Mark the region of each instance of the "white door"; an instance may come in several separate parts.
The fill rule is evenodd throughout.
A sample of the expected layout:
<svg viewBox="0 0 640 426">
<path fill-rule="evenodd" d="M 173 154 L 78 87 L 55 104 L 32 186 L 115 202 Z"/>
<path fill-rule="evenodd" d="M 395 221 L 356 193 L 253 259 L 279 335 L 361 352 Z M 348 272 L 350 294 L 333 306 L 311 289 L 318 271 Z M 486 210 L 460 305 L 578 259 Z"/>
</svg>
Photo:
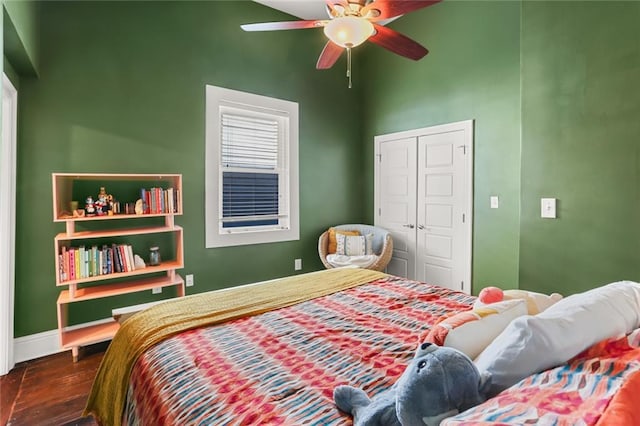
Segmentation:
<svg viewBox="0 0 640 426">
<path fill-rule="evenodd" d="M 386 229 L 390 231 L 394 242 L 393 256 L 386 269 L 388 273 L 413 279 L 415 275 L 416 239 L 415 226 L 416 194 L 416 137 L 403 139 L 383 141 L 378 148 L 378 168 L 379 205 L 376 225 Z"/>
<path fill-rule="evenodd" d="M 418 137 L 418 152 L 417 239 L 416 279 L 456 290 L 464 290 L 464 247 L 465 215 L 467 208 L 464 194 L 466 178 L 465 173 L 465 154 L 464 131 L 459 130 L 422 136 Z"/>
<path fill-rule="evenodd" d="M 460 122 L 380 136 L 376 136 L 376 186 L 375 191 L 376 225 L 391 231 L 394 241 L 394 254 L 387 269 L 389 273 L 469 293 L 471 292 L 472 174 L 473 121 Z"/>
</svg>

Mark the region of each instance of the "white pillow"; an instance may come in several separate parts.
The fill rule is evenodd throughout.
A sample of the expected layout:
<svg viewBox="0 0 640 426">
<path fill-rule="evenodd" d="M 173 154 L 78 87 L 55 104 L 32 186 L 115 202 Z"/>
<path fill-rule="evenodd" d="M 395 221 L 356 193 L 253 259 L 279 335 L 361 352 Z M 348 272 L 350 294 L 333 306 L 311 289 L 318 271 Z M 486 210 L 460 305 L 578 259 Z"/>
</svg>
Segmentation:
<svg viewBox="0 0 640 426">
<path fill-rule="evenodd" d="M 486 305 L 468 311 L 462 312 L 447 318 L 433 326 L 427 336 L 426 341 L 440 345 L 454 348 L 466 354 L 469 358 L 473 359 L 479 355 L 505 328 L 514 318 L 527 314 L 527 306 L 525 300 L 509 300 Z"/>
<path fill-rule="evenodd" d="M 340 234 L 336 234 L 337 245 L 336 254 L 350 256 L 355 256 L 372 255 L 373 253 L 372 248 L 373 234 L 368 234 L 364 236 L 352 236 Z"/>
<path fill-rule="evenodd" d="M 575 356 L 585 349 L 604 339 L 628 334 L 640 325 L 640 284 L 628 281 L 621 281 L 567 297 L 559 301 L 538 315 L 533 316 L 527 315 L 515 319 L 506 328 L 478 357 L 475 362 L 480 372 L 488 372 L 491 376 L 491 394 L 495 394 L 509 387 L 528 376 L 563 363 Z"/>
</svg>

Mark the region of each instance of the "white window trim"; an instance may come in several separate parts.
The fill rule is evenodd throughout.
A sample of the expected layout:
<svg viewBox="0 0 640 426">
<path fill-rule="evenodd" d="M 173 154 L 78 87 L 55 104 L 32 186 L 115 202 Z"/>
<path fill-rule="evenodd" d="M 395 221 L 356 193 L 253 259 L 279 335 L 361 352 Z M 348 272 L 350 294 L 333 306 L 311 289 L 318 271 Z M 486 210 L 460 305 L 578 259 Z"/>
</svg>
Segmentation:
<svg viewBox="0 0 640 426">
<path fill-rule="evenodd" d="M 14 366 L 14 295 L 15 273 L 15 212 L 16 184 L 17 120 L 17 108 L 18 94 L 16 89 L 6 75 L 2 73 L 2 126 L 2 138 L 0 145 L 0 233 L 3 237 L 0 243 L 0 376 L 8 373 Z"/>
<path fill-rule="evenodd" d="M 206 85 L 205 126 L 205 241 L 205 248 L 224 247 L 299 240 L 299 207 L 298 126 L 299 120 L 298 103 L 214 86 Z M 253 230 L 249 232 L 221 233 L 218 221 L 220 208 L 219 183 L 221 174 L 220 147 L 220 137 L 221 133 L 220 110 L 221 106 L 250 110 L 270 112 L 275 115 L 288 116 L 289 126 L 286 130 L 289 140 L 283 154 L 288 156 L 287 160 L 289 172 L 289 199 L 287 203 L 289 211 L 289 229 Z"/>
</svg>

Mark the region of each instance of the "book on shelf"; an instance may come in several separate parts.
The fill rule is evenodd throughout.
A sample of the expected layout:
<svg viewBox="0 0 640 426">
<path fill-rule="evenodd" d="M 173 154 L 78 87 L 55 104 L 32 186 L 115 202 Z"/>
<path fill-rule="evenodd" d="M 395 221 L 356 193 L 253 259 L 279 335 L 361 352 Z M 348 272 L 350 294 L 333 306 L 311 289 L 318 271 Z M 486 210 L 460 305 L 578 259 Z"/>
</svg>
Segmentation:
<svg viewBox="0 0 640 426">
<path fill-rule="evenodd" d="M 63 246 L 62 249 L 63 274 L 64 278 L 60 281 L 65 281 L 69 279 L 70 279 L 69 257 L 69 251 L 68 251 L 66 246 Z"/>
<path fill-rule="evenodd" d="M 157 214 L 178 213 L 178 206 L 181 201 L 179 198 L 179 190 L 175 189 L 172 187 L 166 189 L 157 187 L 148 188 L 140 188 L 140 198 L 143 204 L 143 214 Z"/>
<path fill-rule="evenodd" d="M 89 247 L 88 246 L 70 247 L 62 246 L 59 251 L 58 258 L 58 275 L 60 282 L 79 280 L 108 274 L 130 272 L 135 270 L 135 255 L 133 248 L 130 244 L 115 244 L 107 245 L 105 244 L 100 247 L 96 245 Z"/>
<path fill-rule="evenodd" d="M 106 263 L 105 267 L 106 271 L 106 274 L 110 274 L 114 272 L 113 267 L 113 252 L 111 248 L 105 245 L 102 249 L 106 251 Z"/>
<path fill-rule="evenodd" d="M 64 256 L 65 255 L 62 254 L 58 255 L 58 269 L 59 279 L 60 281 L 64 281 L 66 280 L 64 268 Z"/>
<path fill-rule="evenodd" d="M 140 192 L 140 200 L 141 198 L 143 204 L 142 206 L 143 210 L 143 214 L 148 214 L 149 212 L 148 194 L 146 189 L 141 187 Z"/>
<path fill-rule="evenodd" d="M 125 246 L 123 245 L 119 245 L 118 248 L 119 254 L 121 261 L 121 266 L 122 272 L 129 272 L 130 270 L 129 264 L 128 261 L 126 254 Z"/>
<path fill-rule="evenodd" d="M 76 279 L 80 279 L 81 277 L 81 266 L 80 268 L 81 260 L 81 251 L 79 248 L 75 248 L 77 249 L 74 249 L 75 255 L 75 265 L 74 263 L 75 271 L 75 275 Z"/>
<path fill-rule="evenodd" d="M 130 269 L 129 270 L 129 271 L 133 271 L 135 270 L 135 266 L 134 255 L 131 244 L 130 246 L 128 243 L 125 247 L 126 256 L 128 265 Z"/>
<path fill-rule="evenodd" d="M 75 280 L 75 252 L 72 248 L 68 251 L 69 257 L 69 279 L 71 280 Z"/>
<path fill-rule="evenodd" d="M 116 245 L 112 244 L 113 261 L 114 273 L 118 273 L 123 272 L 121 265 L 121 262 L 119 254 L 119 250 L 118 250 Z"/>
</svg>

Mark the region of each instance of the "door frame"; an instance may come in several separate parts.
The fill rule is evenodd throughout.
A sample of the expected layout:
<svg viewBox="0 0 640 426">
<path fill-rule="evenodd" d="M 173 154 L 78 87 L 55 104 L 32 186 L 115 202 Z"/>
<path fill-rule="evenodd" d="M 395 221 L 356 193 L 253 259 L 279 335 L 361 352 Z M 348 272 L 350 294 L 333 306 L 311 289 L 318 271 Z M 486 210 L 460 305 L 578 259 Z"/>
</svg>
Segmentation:
<svg viewBox="0 0 640 426">
<path fill-rule="evenodd" d="M 14 293 L 15 271 L 15 222 L 16 176 L 17 126 L 17 91 L 7 76 L 3 72 L 2 77 L 2 138 L 0 142 L 0 234 L 9 237 L 0 239 L 0 376 L 8 373 L 14 366 Z"/>
<path fill-rule="evenodd" d="M 463 197 L 465 202 L 465 219 L 463 225 L 466 235 L 463 250 L 466 260 L 464 270 L 464 282 L 462 291 L 471 294 L 472 288 L 473 233 L 473 209 L 474 153 L 474 119 L 466 120 L 421 128 L 374 136 L 374 218 L 378 218 L 376 214 L 380 206 L 379 192 L 380 154 L 380 143 L 407 138 L 416 138 L 416 144 L 418 136 L 427 136 L 441 133 L 457 131 L 464 131 L 465 166 L 466 180 L 466 192 Z"/>
</svg>

